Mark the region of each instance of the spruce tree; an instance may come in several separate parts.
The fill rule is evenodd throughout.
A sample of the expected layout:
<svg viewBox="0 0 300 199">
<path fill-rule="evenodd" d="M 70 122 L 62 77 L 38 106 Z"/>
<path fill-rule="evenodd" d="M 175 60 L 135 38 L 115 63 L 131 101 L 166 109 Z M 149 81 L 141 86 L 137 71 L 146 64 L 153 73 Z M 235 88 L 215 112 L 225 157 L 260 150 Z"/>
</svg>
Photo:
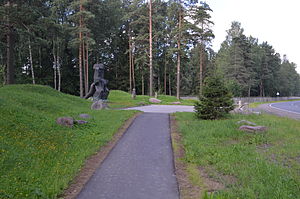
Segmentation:
<svg viewBox="0 0 300 199">
<path fill-rule="evenodd" d="M 195 109 L 196 117 L 200 119 L 211 120 L 218 119 L 223 117 L 227 114 L 228 114 L 230 110 L 233 110 L 233 102 L 231 92 L 230 94 L 227 88 L 226 88 L 222 78 L 219 77 L 215 75 L 206 78 L 204 82 L 203 93 L 199 97 L 200 101 L 195 103 Z"/>
</svg>

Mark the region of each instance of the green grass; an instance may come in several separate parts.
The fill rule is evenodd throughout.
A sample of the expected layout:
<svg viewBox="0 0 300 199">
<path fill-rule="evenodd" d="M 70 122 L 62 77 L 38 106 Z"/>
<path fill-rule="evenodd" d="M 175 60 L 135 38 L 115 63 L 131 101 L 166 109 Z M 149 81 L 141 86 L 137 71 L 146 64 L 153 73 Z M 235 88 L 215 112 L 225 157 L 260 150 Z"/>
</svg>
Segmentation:
<svg viewBox="0 0 300 199">
<path fill-rule="evenodd" d="M 227 119 L 215 121 L 209 121 L 197 120 L 192 113 L 176 113 L 175 115 L 179 125 L 179 130 L 183 136 L 182 140 L 186 154 L 184 161 L 188 164 L 198 165 L 198 167 L 204 168 L 211 178 L 223 183 L 227 188 L 216 192 L 211 198 L 230 198 L 253 199 L 257 198 L 262 199 L 293 199 L 300 198 L 300 156 L 299 152 L 300 144 L 300 122 L 295 120 L 268 115 L 234 115 Z M 270 128 L 266 133 L 260 134 L 250 134 L 239 131 L 236 122 L 243 119 L 245 119 Z M 230 176 L 232 180 L 231 182 L 227 180 L 226 176 Z"/>
<path fill-rule="evenodd" d="M 108 100 L 109 100 L 109 106 L 113 108 L 119 108 L 130 107 L 146 105 L 153 104 L 149 102 L 150 97 L 145 95 L 137 95 L 135 100 L 133 100 L 130 94 L 126 92 L 117 90 L 112 90 L 110 92 Z M 182 103 L 179 105 L 194 105 L 195 101 L 196 100 L 177 100 L 177 98 L 173 96 L 162 95 L 158 95 L 158 99 L 163 101 L 162 102 L 158 104 L 163 105 L 171 105 L 172 102 L 176 102 L 179 101 Z"/>
<path fill-rule="evenodd" d="M 136 112 L 132 111 L 111 110 L 95 111 L 90 110 L 91 102 L 73 96 L 60 93 L 48 87 L 43 86 L 21 85 L 14 85 L 10 86 L 0 87 L 0 199 L 45 198 L 55 198 L 65 189 L 84 163 L 85 159 L 96 152 L 99 148 L 109 141 L 117 130 L 129 118 Z M 92 116 L 85 125 L 77 126 L 70 128 L 57 125 L 55 121 L 57 117 L 70 116 L 79 119 L 78 115 L 82 113 L 86 113 Z"/>
<path fill-rule="evenodd" d="M 251 103 L 249 104 L 249 108 L 256 108 L 260 105 L 262 104 L 277 103 L 282 102 L 295 101 L 299 101 L 300 99 L 292 99 L 290 100 L 275 101 L 263 102 L 257 102 Z"/>
</svg>

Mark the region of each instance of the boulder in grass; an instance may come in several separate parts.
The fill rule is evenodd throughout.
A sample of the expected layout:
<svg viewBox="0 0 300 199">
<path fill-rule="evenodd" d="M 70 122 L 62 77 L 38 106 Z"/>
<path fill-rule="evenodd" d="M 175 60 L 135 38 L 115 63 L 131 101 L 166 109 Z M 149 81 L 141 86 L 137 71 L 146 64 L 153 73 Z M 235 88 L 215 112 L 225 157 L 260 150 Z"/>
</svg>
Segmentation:
<svg viewBox="0 0 300 199">
<path fill-rule="evenodd" d="M 89 122 L 82 120 L 75 120 L 75 123 L 80 125 L 81 124 L 85 124 Z"/>
<path fill-rule="evenodd" d="M 182 103 L 178 101 L 177 102 L 173 102 L 169 103 L 172 104 L 177 105 Z"/>
<path fill-rule="evenodd" d="M 253 133 L 258 132 L 263 132 L 267 131 L 267 127 L 263 126 L 250 126 L 244 125 L 240 127 L 239 126 L 239 130 L 241 130 L 247 132 Z"/>
<path fill-rule="evenodd" d="M 74 126 L 74 119 L 71 117 L 60 117 L 56 119 L 56 123 L 62 126 L 66 126 L 71 128 L 72 127 Z"/>
<path fill-rule="evenodd" d="M 154 103 L 161 103 L 161 100 L 155 98 L 151 98 L 150 97 L 149 102 Z"/>
<path fill-rule="evenodd" d="M 244 124 L 254 126 L 256 126 L 256 124 L 252 122 L 245 120 L 240 120 L 242 121 L 238 121 L 237 124 Z"/>
<path fill-rule="evenodd" d="M 87 114 L 80 114 L 79 117 L 82 118 L 86 119 L 91 118 L 91 116 Z"/>
</svg>

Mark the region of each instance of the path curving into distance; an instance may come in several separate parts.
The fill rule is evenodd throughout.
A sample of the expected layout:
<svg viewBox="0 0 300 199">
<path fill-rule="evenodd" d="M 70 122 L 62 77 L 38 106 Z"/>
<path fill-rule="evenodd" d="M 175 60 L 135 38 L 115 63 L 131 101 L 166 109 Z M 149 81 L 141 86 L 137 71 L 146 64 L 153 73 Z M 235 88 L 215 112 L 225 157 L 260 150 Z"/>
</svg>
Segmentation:
<svg viewBox="0 0 300 199">
<path fill-rule="evenodd" d="M 77 199 L 179 199 L 178 185 L 174 171 L 173 155 L 170 135 L 169 114 L 163 113 L 144 113 L 136 118 L 115 147 L 97 170 L 77 197 Z"/>
<path fill-rule="evenodd" d="M 194 106 L 178 105 L 148 105 L 146 106 L 135 107 L 127 108 L 123 109 L 126 110 L 138 110 L 143 112 L 156 113 L 166 113 L 183 112 L 194 112 Z"/>
</svg>

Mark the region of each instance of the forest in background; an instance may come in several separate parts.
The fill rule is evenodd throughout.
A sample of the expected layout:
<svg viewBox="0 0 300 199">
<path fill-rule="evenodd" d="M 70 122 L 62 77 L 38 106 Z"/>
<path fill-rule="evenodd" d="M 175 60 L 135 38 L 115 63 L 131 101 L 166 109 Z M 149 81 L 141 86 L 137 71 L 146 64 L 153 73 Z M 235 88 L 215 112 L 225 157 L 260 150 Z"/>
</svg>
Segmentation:
<svg viewBox="0 0 300 199">
<path fill-rule="evenodd" d="M 48 85 L 63 92 L 82 96 L 88 92 L 89 85 L 93 80 L 93 63 L 103 63 L 106 67 L 105 78 L 109 80 L 109 88 L 130 91 L 135 88 L 138 94 L 152 94 L 156 92 L 164 94 L 180 96 L 189 95 L 200 95 L 204 78 L 217 73 L 225 78 L 226 85 L 235 96 L 276 96 L 277 91 L 282 96 L 300 96 L 300 76 L 295 70 L 296 64 L 289 61 L 285 55 L 281 57 L 269 43 L 265 42 L 260 43 L 258 38 L 244 35 L 242 25 L 235 21 L 227 31 L 227 35 L 218 52 L 214 52 L 211 47 L 211 42 L 214 37 L 211 18 L 212 10 L 206 2 L 179 0 L 38 0 L 33 1 L 11 0 L 2 0 L 0 7 L 0 81 L 4 84 L 21 84 L 28 83 Z"/>
</svg>

